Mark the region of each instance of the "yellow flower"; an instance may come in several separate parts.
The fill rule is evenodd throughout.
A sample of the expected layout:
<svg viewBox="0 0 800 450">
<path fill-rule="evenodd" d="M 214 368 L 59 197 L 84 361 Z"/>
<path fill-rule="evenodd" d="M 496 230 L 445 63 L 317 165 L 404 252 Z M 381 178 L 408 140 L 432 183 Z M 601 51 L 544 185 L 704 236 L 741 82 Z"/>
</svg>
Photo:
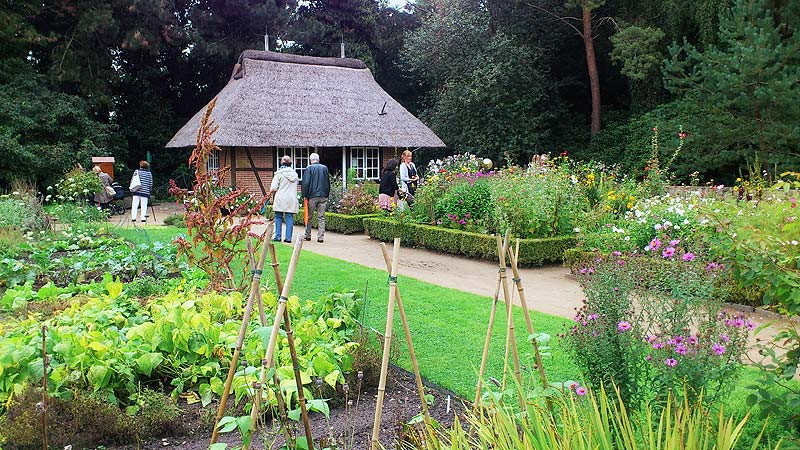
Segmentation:
<svg viewBox="0 0 800 450">
<path fill-rule="evenodd" d="M 742 178 L 738 177 L 736 178 L 736 182 L 741 182 L 742 180 Z"/>
</svg>

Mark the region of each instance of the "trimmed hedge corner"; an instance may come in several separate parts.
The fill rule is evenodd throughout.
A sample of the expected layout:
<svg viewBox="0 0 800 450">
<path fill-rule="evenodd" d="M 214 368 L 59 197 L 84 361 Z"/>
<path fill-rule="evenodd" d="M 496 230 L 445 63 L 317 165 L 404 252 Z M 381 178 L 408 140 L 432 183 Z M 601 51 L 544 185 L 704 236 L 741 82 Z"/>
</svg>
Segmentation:
<svg viewBox="0 0 800 450">
<path fill-rule="evenodd" d="M 326 220 L 326 231 L 338 232 L 344 234 L 352 234 L 364 231 L 364 226 L 362 222 L 364 219 L 377 217 L 377 214 L 357 215 L 348 215 L 329 212 L 326 212 L 325 216 Z M 294 215 L 294 223 L 305 225 L 304 218 L 304 211 L 302 208 Z M 265 212 L 265 217 L 270 220 L 274 219 L 274 214 L 272 210 L 272 205 L 267 205 Z M 312 220 L 312 228 L 318 228 L 316 214 Z"/>
<path fill-rule="evenodd" d="M 325 212 L 325 219 L 326 231 L 338 232 L 344 234 L 353 234 L 365 231 L 363 220 L 371 218 L 377 217 L 377 214 L 358 215 L 349 215 L 329 212 Z M 305 224 L 304 219 L 304 212 L 301 208 L 295 218 L 295 222 L 301 224 Z M 318 226 L 316 214 L 312 219 L 312 227 L 317 228 Z"/>
<path fill-rule="evenodd" d="M 363 220 L 364 227 L 370 237 L 388 242 L 399 236 L 405 246 L 420 247 L 445 253 L 489 260 L 497 260 L 496 238 L 492 235 L 481 234 L 433 226 L 410 223 L 400 223 L 392 219 L 378 218 L 367 218 Z M 565 250 L 573 248 L 577 242 L 573 236 L 563 236 L 554 238 L 532 239 L 520 239 L 520 264 L 528 266 L 562 262 Z"/>
</svg>

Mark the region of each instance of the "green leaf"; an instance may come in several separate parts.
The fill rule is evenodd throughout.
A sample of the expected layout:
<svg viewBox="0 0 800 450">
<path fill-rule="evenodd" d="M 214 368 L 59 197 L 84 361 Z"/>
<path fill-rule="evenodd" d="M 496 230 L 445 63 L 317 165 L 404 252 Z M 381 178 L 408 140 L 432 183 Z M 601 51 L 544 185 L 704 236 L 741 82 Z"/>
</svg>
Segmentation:
<svg viewBox="0 0 800 450">
<path fill-rule="evenodd" d="M 227 448 L 227 444 L 225 443 L 221 443 L 217 442 L 219 443 L 215 443 L 209 446 L 208 450 L 226 450 Z"/>
<path fill-rule="evenodd" d="M 108 282 L 105 286 L 106 291 L 107 291 L 110 298 L 114 299 L 118 298 L 121 294 L 124 286 L 123 283 L 117 282 Z"/>
<path fill-rule="evenodd" d="M 322 399 L 310 399 L 307 403 L 310 410 L 316 411 L 324 414 L 326 418 L 329 418 L 330 412 L 329 407 L 326 400 Z"/>
<path fill-rule="evenodd" d="M 217 425 L 217 428 L 219 428 L 220 433 L 227 433 L 232 431 L 237 428 L 237 418 L 230 416 L 226 416 L 221 419 Z"/>
<path fill-rule="evenodd" d="M 136 359 L 138 369 L 147 376 L 150 376 L 154 368 L 158 366 L 162 362 L 164 358 L 161 353 L 147 353 L 142 355 Z"/>
<path fill-rule="evenodd" d="M 198 388 L 199 393 L 201 398 L 202 406 L 204 407 L 211 403 L 213 395 L 210 384 L 206 383 L 202 383 Z"/>
<path fill-rule="evenodd" d="M 87 378 L 90 383 L 93 387 L 95 391 L 99 390 L 107 385 L 110 378 L 111 373 L 106 366 L 98 365 L 92 365 L 87 374 Z"/>
<path fill-rule="evenodd" d="M 324 379 L 326 383 L 335 388 L 340 375 L 340 371 L 338 370 L 334 370 L 334 371 L 325 376 Z"/>
</svg>

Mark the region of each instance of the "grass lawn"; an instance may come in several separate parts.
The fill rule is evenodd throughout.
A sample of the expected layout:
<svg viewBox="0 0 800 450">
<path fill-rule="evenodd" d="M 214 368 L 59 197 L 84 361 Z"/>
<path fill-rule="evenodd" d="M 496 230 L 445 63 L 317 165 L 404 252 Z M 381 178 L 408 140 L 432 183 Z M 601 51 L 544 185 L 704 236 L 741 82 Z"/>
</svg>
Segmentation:
<svg viewBox="0 0 800 450">
<path fill-rule="evenodd" d="M 422 375 L 431 382 L 451 390 L 466 400 L 472 400 L 491 306 L 491 298 L 438 286 L 400 275 L 398 283 L 408 318 Z M 384 333 L 388 293 L 387 274 L 383 271 L 309 252 L 302 251 L 291 292 L 303 299 L 314 299 L 333 289 L 358 289 L 367 294 L 363 324 Z M 532 317 L 536 331 L 546 332 L 555 338 L 551 353 L 544 361 L 550 381 L 561 381 L 579 379 L 579 371 L 559 344 L 556 335 L 563 332 L 568 320 L 532 311 Z M 746 406 L 746 399 L 750 392 L 746 387 L 756 382 L 759 373 L 757 368 L 745 367 L 733 391 L 723 406 L 726 413 L 732 413 L 739 418 L 750 412 L 751 417 L 744 431 L 743 442 L 751 442 L 761 431 L 765 422 Z M 496 318 L 486 375 L 502 379 L 506 322 L 504 307 L 500 304 Z M 178 233 L 186 233 L 184 228 L 152 226 L 138 229 L 117 227 L 114 232 L 136 243 L 171 241 Z M 515 324 L 521 361 L 526 367 L 531 367 L 531 345 L 526 341 L 527 333 L 521 309 L 515 306 Z M 399 315 L 395 314 L 393 329 L 393 341 L 398 343 L 399 354 L 394 363 L 411 370 Z M 767 425 L 765 436 L 775 443 L 778 437 L 791 435 L 780 418 L 772 418 Z M 282 244 L 276 247 L 284 274 L 291 254 L 291 246 Z"/>
</svg>

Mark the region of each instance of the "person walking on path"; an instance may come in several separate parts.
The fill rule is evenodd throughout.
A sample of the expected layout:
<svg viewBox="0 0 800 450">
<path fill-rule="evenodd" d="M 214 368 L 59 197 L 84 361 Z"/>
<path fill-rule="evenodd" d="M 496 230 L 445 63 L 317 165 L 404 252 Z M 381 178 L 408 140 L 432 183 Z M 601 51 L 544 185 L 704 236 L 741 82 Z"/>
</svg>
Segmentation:
<svg viewBox="0 0 800 450">
<path fill-rule="evenodd" d="M 112 181 L 111 177 L 107 174 L 101 170 L 100 166 L 93 166 L 92 171 L 100 178 L 101 187 L 100 191 L 95 194 L 95 202 L 99 205 L 106 205 L 114 199 L 107 190 L 107 188 L 111 188 Z"/>
<path fill-rule="evenodd" d="M 293 229 L 293 215 L 299 211 L 299 202 L 297 196 L 298 175 L 292 167 L 292 161 L 290 156 L 283 156 L 281 159 L 280 168 L 275 173 L 271 185 L 270 196 L 274 195 L 273 208 L 275 215 L 275 236 L 272 241 L 281 241 L 282 224 L 285 222 L 284 242 L 291 242 Z"/>
<path fill-rule="evenodd" d="M 400 171 L 401 189 L 408 194 L 406 200 L 410 206 L 413 202 L 414 195 L 419 181 L 419 175 L 415 166 L 412 160 L 413 156 L 412 152 L 406 149 L 402 154 L 401 158 Z"/>
<path fill-rule="evenodd" d="M 330 193 L 330 187 L 329 172 L 327 167 L 319 162 L 319 155 L 316 153 L 311 153 L 309 157 L 310 165 L 304 170 L 302 178 L 302 194 L 304 198 L 308 200 L 308 220 L 306 224 L 304 240 L 311 241 L 311 224 L 313 216 L 313 211 L 317 212 L 318 227 L 317 242 L 323 243 L 325 228 L 325 212 L 327 204 L 327 200 Z"/>
<path fill-rule="evenodd" d="M 379 204 L 380 208 L 391 213 L 393 205 L 397 202 L 399 188 L 397 182 L 396 170 L 398 165 L 397 159 L 390 159 L 385 166 L 380 180 L 379 191 Z"/>
<path fill-rule="evenodd" d="M 131 215 L 131 222 L 135 224 L 138 208 L 141 207 L 141 222 L 145 223 L 148 216 L 147 210 L 153 181 L 152 175 L 149 169 L 150 165 L 147 161 L 140 161 L 139 168 L 134 173 L 133 179 L 135 180 L 138 175 L 139 187 L 131 185 L 132 198 Z"/>
</svg>

